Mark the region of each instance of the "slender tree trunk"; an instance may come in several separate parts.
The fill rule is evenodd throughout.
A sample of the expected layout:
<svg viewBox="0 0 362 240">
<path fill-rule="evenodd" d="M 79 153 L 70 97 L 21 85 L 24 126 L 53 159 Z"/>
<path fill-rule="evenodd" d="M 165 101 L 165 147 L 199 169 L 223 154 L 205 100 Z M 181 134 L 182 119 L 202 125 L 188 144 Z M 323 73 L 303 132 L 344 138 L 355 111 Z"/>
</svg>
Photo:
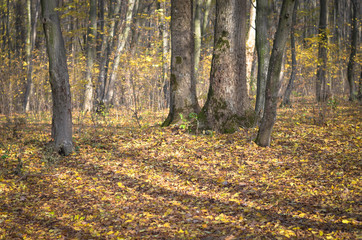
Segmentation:
<svg viewBox="0 0 362 240">
<path fill-rule="evenodd" d="M 246 0 L 216 0 L 216 17 L 214 39 L 214 46 L 210 79 L 210 86 L 207 100 L 200 116 L 200 120 L 205 122 L 205 127 L 210 128 L 218 132 L 227 133 L 234 132 L 240 127 L 250 125 L 250 116 L 247 114 L 251 114 L 249 98 L 248 98 L 246 82 L 246 48 L 245 43 L 246 21 Z"/>
<path fill-rule="evenodd" d="M 170 106 L 169 115 L 162 125 L 163 126 L 167 126 L 181 122 L 181 115 L 187 119 L 190 113 L 199 113 L 199 107 L 196 96 L 196 83 L 194 77 L 194 41 L 192 21 L 193 15 L 193 7 L 192 0 L 171 0 L 171 64 L 170 87 Z"/>
<path fill-rule="evenodd" d="M 49 64 L 50 81 L 52 92 L 53 106 L 52 129 L 52 137 L 54 140 L 56 151 L 63 155 L 68 155 L 73 151 L 72 132 L 72 115 L 71 96 L 68 71 L 66 57 L 64 42 L 60 26 L 59 16 L 55 9 L 58 7 L 57 0 L 41 0 L 42 10 L 42 17 L 43 25 L 46 41 Z"/>
<path fill-rule="evenodd" d="M 271 139 L 272 130 L 276 120 L 277 113 L 278 93 L 280 86 L 280 81 L 279 77 L 280 75 L 284 51 L 289 34 L 291 26 L 293 9 L 294 8 L 295 0 L 283 0 L 282 8 L 281 10 L 278 27 L 276 32 L 271 56 L 268 70 L 267 81 L 265 96 L 265 104 L 264 108 L 265 110 L 258 133 L 256 140 L 256 143 L 260 146 L 265 147 L 270 145 Z"/>
<path fill-rule="evenodd" d="M 39 0 L 36 0 L 36 5 L 35 10 L 34 17 L 33 17 L 31 9 L 32 0 L 27 0 L 27 11 L 28 21 L 27 26 L 26 49 L 27 72 L 27 81 L 25 93 L 24 98 L 23 110 L 27 113 L 30 109 L 30 100 L 33 94 L 33 87 L 32 74 L 33 66 L 32 61 L 33 55 L 32 53 L 34 48 L 37 32 L 36 28 L 39 12 L 39 4 L 40 4 Z M 33 23 L 32 22 L 32 18 L 33 20 L 34 18 Z"/>
<path fill-rule="evenodd" d="M 348 65 L 347 72 L 349 87 L 349 101 L 353 101 L 356 100 L 357 95 L 356 90 L 356 85 L 354 76 L 355 68 L 355 60 L 357 52 L 358 46 L 358 29 L 357 25 L 358 17 L 358 11 L 357 0 L 351 0 L 353 13 L 351 17 L 352 26 L 351 41 L 351 51 Z"/>
<path fill-rule="evenodd" d="M 256 9 L 255 5 L 257 4 L 257 1 L 253 0 L 255 1 L 250 1 L 254 4 L 251 4 L 250 11 L 250 19 L 248 35 L 246 43 L 246 56 L 247 62 L 246 60 L 247 68 L 247 74 L 246 72 L 247 80 L 248 93 L 250 96 L 250 91 L 251 73 L 254 56 L 255 43 L 256 31 L 256 21 L 255 23 L 256 17 Z"/>
<path fill-rule="evenodd" d="M 87 40 L 87 48 L 86 52 L 87 56 L 87 63 L 86 80 L 85 91 L 84 96 L 83 111 L 91 111 L 93 107 L 93 68 L 94 62 L 96 55 L 96 49 L 97 27 L 97 1 L 95 0 L 90 0 L 90 5 L 89 20 Z"/>
<path fill-rule="evenodd" d="M 105 87 L 106 88 L 105 93 L 105 95 L 103 101 L 106 104 L 111 104 L 112 99 L 113 101 L 114 87 L 115 83 L 119 66 L 121 54 L 123 51 L 125 47 L 129 34 L 131 27 L 132 20 L 133 16 L 133 12 L 136 0 L 129 0 L 128 3 L 128 9 L 126 15 L 125 25 L 122 32 L 119 34 L 118 38 L 117 47 L 116 49 L 111 72 L 108 80 Z"/>
<path fill-rule="evenodd" d="M 291 94 L 294 87 L 294 82 L 296 74 L 297 62 L 296 58 L 295 39 L 295 35 L 294 37 L 295 30 L 297 13 L 298 5 L 298 0 L 295 0 L 295 4 L 294 6 L 292 20 L 291 35 L 291 45 L 292 63 L 292 67 L 291 74 L 287 88 L 286 88 L 282 104 L 282 106 L 291 106 L 290 97 Z"/>
<path fill-rule="evenodd" d="M 202 35 L 201 37 L 202 32 L 201 19 L 201 0 L 197 0 L 193 2 L 196 2 L 194 18 L 194 38 L 195 42 L 194 55 L 194 62 L 195 74 L 195 78 L 196 84 L 198 81 L 198 75 L 200 58 L 201 48 L 201 43 Z"/>
<path fill-rule="evenodd" d="M 317 75 L 316 92 L 317 102 L 325 102 L 328 96 L 327 81 L 327 76 L 328 46 L 327 26 L 328 22 L 328 0 L 320 0 L 320 9 L 319 32 L 319 43 L 318 58 Z"/>
<path fill-rule="evenodd" d="M 116 22 L 115 15 L 119 13 L 121 6 L 122 0 L 117 0 L 116 5 L 110 4 L 109 17 L 111 19 L 109 24 L 107 24 L 106 30 L 108 33 L 108 35 L 103 35 L 102 43 L 101 47 L 100 60 L 99 72 L 98 81 L 97 96 L 98 104 L 103 105 L 102 101 L 105 97 L 106 91 L 106 82 L 108 81 L 107 77 L 108 73 L 108 68 L 110 59 L 111 51 L 113 48 L 114 37 L 116 30 Z"/>
<path fill-rule="evenodd" d="M 270 57 L 270 45 L 268 37 L 270 32 L 270 21 L 272 21 L 271 17 L 271 12 L 272 8 L 269 0 L 258 0 L 256 8 L 256 46 L 258 58 L 258 66 L 257 85 L 257 89 L 255 111 L 258 120 L 263 117 L 265 98 L 265 92 L 268 69 Z"/>
</svg>

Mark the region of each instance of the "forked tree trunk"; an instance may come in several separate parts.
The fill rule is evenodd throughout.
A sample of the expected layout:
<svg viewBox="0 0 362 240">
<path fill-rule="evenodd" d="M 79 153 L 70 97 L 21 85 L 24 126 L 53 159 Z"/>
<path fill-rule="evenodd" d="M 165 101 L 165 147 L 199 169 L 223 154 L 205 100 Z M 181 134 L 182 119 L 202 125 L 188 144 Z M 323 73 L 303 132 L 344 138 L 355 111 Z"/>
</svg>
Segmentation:
<svg viewBox="0 0 362 240">
<path fill-rule="evenodd" d="M 86 80 L 85 91 L 84 96 L 83 111 L 91 111 L 93 107 L 93 68 L 94 62 L 96 55 L 96 47 L 97 25 L 97 1 L 95 0 L 90 0 L 89 22 L 87 40 L 87 48 L 86 52 L 87 56 L 87 63 Z"/>
<path fill-rule="evenodd" d="M 280 86 L 280 75 L 284 51 L 288 37 L 291 25 L 292 15 L 295 0 L 283 0 L 282 8 L 281 10 L 278 27 L 275 36 L 272 52 L 270 59 L 267 78 L 267 85 L 266 85 L 264 113 L 258 133 L 256 140 L 256 143 L 260 146 L 265 147 L 270 145 L 271 139 L 272 130 L 276 120 L 277 113 L 278 93 Z"/>
<path fill-rule="evenodd" d="M 65 47 L 60 25 L 58 13 L 55 9 L 58 7 L 57 0 L 41 0 L 42 10 L 42 17 L 43 25 L 46 41 L 47 50 L 49 61 L 49 65 L 50 81 L 52 93 L 53 106 L 52 127 L 52 138 L 54 139 L 55 149 L 59 154 L 68 155 L 73 151 L 72 132 L 72 117 L 71 96 L 68 71 L 66 57 Z"/>
<path fill-rule="evenodd" d="M 120 62 L 120 58 L 123 51 L 126 45 L 127 40 L 131 29 L 131 25 L 133 16 L 133 12 L 136 0 L 129 0 L 128 3 L 128 10 L 127 10 L 125 22 L 124 27 L 121 33 L 119 34 L 112 66 L 112 70 L 109 77 L 106 82 L 105 88 L 105 92 L 104 96 L 103 101 L 106 105 L 111 104 L 111 103 L 113 99 L 115 82 L 118 74 L 118 70 Z"/>
<path fill-rule="evenodd" d="M 199 113 L 199 107 L 196 95 L 196 85 L 194 75 L 194 36 L 192 23 L 193 15 L 193 7 L 192 0 L 171 0 L 171 64 L 170 87 L 170 106 L 169 115 L 161 126 L 168 126 L 171 124 L 175 124 L 181 121 L 181 116 L 187 119 L 190 113 Z"/>
<path fill-rule="evenodd" d="M 218 132 L 227 133 L 236 131 L 239 127 L 252 124 L 249 114 L 251 114 L 250 103 L 248 98 L 246 82 L 246 57 L 245 53 L 246 11 L 246 0 L 216 0 L 216 20 L 215 25 L 213 58 L 211 67 L 210 86 L 207 100 L 200 116 L 200 120 L 202 121 L 205 128 L 210 128 Z"/>
</svg>

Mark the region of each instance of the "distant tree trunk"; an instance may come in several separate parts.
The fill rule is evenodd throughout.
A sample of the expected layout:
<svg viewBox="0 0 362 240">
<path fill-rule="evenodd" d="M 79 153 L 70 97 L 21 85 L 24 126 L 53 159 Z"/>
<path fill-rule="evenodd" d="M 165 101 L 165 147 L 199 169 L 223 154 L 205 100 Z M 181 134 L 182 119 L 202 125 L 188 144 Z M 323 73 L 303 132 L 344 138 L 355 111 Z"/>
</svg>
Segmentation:
<svg viewBox="0 0 362 240">
<path fill-rule="evenodd" d="M 358 46 L 358 29 L 357 25 L 358 17 L 358 5 L 357 0 L 351 0 L 353 8 L 352 9 L 353 13 L 351 17 L 352 26 L 351 43 L 351 51 L 348 65 L 347 72 L 350 93 L 349 98 L 349 100 L 352 101 L 356 100 L 357 95 L 356 91 L 356 87 L 354 75 L 355 65 L 355 60 L 357 52 Z"/>
<path fill-rule="evenodd" d="M 32 16 L 31 5 L 32 1 L 31 0 L 27 0 L 27 14 L 28 18 L 27 27 L 26 46 L 26 50 L 27 72 L 27 80 L 25 93 L 24 97 L 23 110 L 27 113 L 30 109 L 30 98 L 32 97 L 33 93 L 33 87 L 32 74 L 33 66 L 32 62 L 33 54 L 32 54 L 34 47 L 35 42 L 37 33 L 36 29 L 39 12 L 39 0 L 37 0 L 36 6 L 35 9 L 34 17 Z M 32 24 L 32 19 L 34 19 L 34 21 Z"/>
<path fill-rule="evenodd" d="M 171 124 L 175 124 L 181 121 L 180 115 L 187 119 L 190 113 L 199 113 L 199 107 L 196 95 L 196 83 L 194 77 L 194 34 L 192 29 L 193 7 L 192 0 L 171 0 L 171 65 L 170 88 L 170 108 L 168 116 L 162 125 L 163 126 L 168 126 Z"/>
<path fill-rule="evenodd" d="M 250 11 L 250 19 L 248 35 L 246 43 L 246 56 L 247 62 L 246 60 L 247 68 L 246 72 L 247 80 L 248 94 L 250 94 L 250 93 L 251 71 L 254 57 L 255 41 L 256 33 L 256 27 L 255 23 L 256 17 L 256 9 L 255 5 L 257 4 L 257 1 L 253 0 L 255 1 L 250 1 L 254 4 L 251 4 Z"/>
<path fill-rule="evenodd" d="M 169 63 L 168 52 L 169 54 L 169 39 L 168 24 L 166 18 L 167 11 L 166 2 L 162 2 L 162 7 L 160 4 L 160 11 L 162 8 L 162 15 L 161 20 L 162 24 L 161 28 L 162 46 L 162 88 L 161 92 L 163 92 L 164 99 L 166 103 L 165 103 L 163 107 L 169 107 L 169 83 L 168 79 Z"/>
<path fill-rule="evenodd" d="M 89 23 L 88 27 L 87 42 L 87 48 L 86 52 L 87 56 L 87 61 L 86 80 L 85 91 L 84 96 L 83 111 L 91 111 L 93 106 L 93 68 L 94 62 L 96 55 L 96 49 L 97 27 L 97 1 L 95 0 L 90 0 Z"/>
<path fill-rule="evenodd" d="M 290 97 L 291 94 L 294 87 L 294 82 L 296 74 L 297 61 L 296 59 L 295 40 L 295 35 L 294 37 L 295 30 L 298 5 L 298 0 L 295 0 L 295 4 L 294 6 L 292 19 L 291 34 L 290 33 L 291 39 L 291 45 L 292 63 L 292 67 L 291 74 L 287 88 L 286 88 L 282 104 L 282 106 L 291 106 Z"/>
<path fill-rule="evenodd" d="M 195 2 L 194 0 L 196 7 L 195 5 L 194 24 L 194 38 L 195 42 L 194 53 L 194 62 L 195 74 L 195 78 L 196 84 L 198 81 L 198 75 L 200 58 L 201 48 L 201 43 L 202 35 L 201 37 L 202 32 L 201 19 L 201 0 L 196 0 Z"/>
<path fill-rule="evenodd" d="M 98 104 L 103 105 L 102 101 L 105 96 L 107 78 L 109 61 L 110 61 L 111 50 L 113 49 L 114 35 L 115 35 L 117 22 L 115 16 L 119 13 L 121 6 L 122 0 L 117 0 L 114 7 L 112 3 L 110 4 L 109 17 L 111 19 L 107 25 L 106 30 L 108 33 L 108 35 L 104 34 L 103 37 L 101 46 L 100 57 L 99 71 L 97 91 L 97 98 Z"/>
<path fill-rule="evenodd" d="M 117 77 L 121 54 L 125 47 L 129 34 L 131 27 L 133 15 L 133 12 L 136 0 L 129 0 L 128 3 L 128 9 L 126 14 L 125 25 L 121 33 L 119 34 L 114 57 L 112 68 L 112 70 L 108 79 L 108 81 L 106 81 L 104 98 L 103 99 L 103 103 L 107 104 L 111 104 L 111 102 L 113 99 L 115 82 Z"/>
<path fill-rule="evenodd" d="M 327 26 L 328 22 L 328 0 L 320 0 L 320 8 L 319 31 L 319 43 L 318 58 L 317 75 L 316 92 L 317 102 L 325 102 L 328 96 L 327 81 L 327 76 L 328 46 Z"/>
<path fill-rule="evenodd" d="M 216 17 L 214 39 L 214 46 L 210 79 L 210 86 L 207 100 L 201 114 L 200 119 L 205 122 L 205 127 L 210 128 L 218 132 L 227 133 L 236 131 L 240 127 L 252 124 L 248 115 L 251 114 L 249 98 L 248 98 L 246 82 L 246 48 L 245 43 L 246 21 L 246 0 L 216 0 Z"/>
<path fill-rule="evenodd" d="M 271 13 L 272 8 L 269 0 L 258 0 L 256 8 L 256 46 L 258 58 L 257 92 L 256 97 L 255 113 L 258 120 L 263 117 L 265 98 L 265 92 L 268 69 L 270 57 L 270 45 L 268 37 L 270 33 L 270 29 Z"/>
<path fill-rule="evenodd" d="M 49 64 L 50 81 L 52 92 L 53 105 L 52 128 L 52 137 L 54 140 L 56 151 L 63 155 L 68 155 L 73 151 L 72 134 L 72 117 L 71 96 L 68 71 L 66 57 L 65 47 L 60 25 L 58 13 L 55 9 L 58 7 L 57 0 L 41 0 L 42 10 L 42 17 L 43 25 L 46 41 Z"/>
<path fill-rule="evenodd" d="M 295 0 L 283 0 L 282 8 L 280 14 L 279 22 L 276 34 L 275 35 L 273 47 L 272 52 L 270 59 L 267 78 L 267 82 L 265 96 L 265 105 L 264 107 L 265 111 L 261 122 L 256 140 L 256 143 L 260 146 L 265 147 L 270 145 L 271 139 L 272 130 L 276 120 L 277 113 L 278 93 L 280 86 L 280 79 L 279 79 L 283 57 L 284 51 L 288 37 L 291 26 L 292 15 L 295 2 Z"/>
<path fill-rule="evenodd" d="M 205 36 L 208 25 L 210 12 L 212 0 L 205 0 L 204 9 L 203 21 L 202 28 L 202 32 L 201 34 L 203 38 Z"/>
</svg>

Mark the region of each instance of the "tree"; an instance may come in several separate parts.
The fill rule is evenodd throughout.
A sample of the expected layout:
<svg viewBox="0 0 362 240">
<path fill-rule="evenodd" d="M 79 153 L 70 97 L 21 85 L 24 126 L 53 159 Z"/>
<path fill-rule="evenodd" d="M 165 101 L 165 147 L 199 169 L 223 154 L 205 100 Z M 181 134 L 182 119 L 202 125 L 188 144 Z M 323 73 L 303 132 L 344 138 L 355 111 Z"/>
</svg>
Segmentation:
<svg viewBox="0 0 362 240">
<path fill-rule="evenodd" d="M 319 40 L 318 59 L 317 74 L 316 93 L 316 97 L 318 102 L 325 102 L 328 96 L 327 81 L 327 72 L 328 50 L 328 38 L 327 34 L 328 14 L 328 0 L 320 0 L 320 8 L 319 31 Z"/>
<path fill-rule="evenodd" d="M 33 52 L 34 46 L 37 33 L 36 29 L 39 12 L 39 0 L 36 1 L 35 13 L 33 15 L 31 8 L 32 2 L 31 0 L 27 0 L 27 15 L 28 19 L 27 26 L 26 47 L 27 74 L 27 80 L 25 93 L 24 98 L 23 110 L 27 113 L 30 109 L 30 99 L 33 94 L 33 84 L 32 80 L 33 62 L 32 64 Z M 33 18 L 33 23 L 32 21 Z"/>
<path fill-rule="evenodd" d="M 114 94 L 114 87 L 117 76 L 117 72 L 119 67 L 121 55 L 126 45 L 128 38 L 130 32 L 134 9 L 135 3 L 135 2 L 139 0 L 128 0 L 128 9 L 126 14 L 125 25 L 123 29 L 119 34 L 117 42 L 116 47 L 115 53 L 113 61 L 112 70 L 109 77 L 106 82 L 105 89 L 105 91 L 103 99 L 103 103 L 110 104 L 113 98 Z"/>
<path fill-rule="evenodd" d="M 222 133 L 233 132 L 241 126 L 250 125 L 250 120 L 248 114 L 250 114 L 250 104 L 247 93 L 246 72 L 245 40 L 246 24 L 246 0 L 216 0 L 216 16 L 214 38 L 214 46 L 210 78 L 210 85 L 207 100 L 199 118 L 204 122 L 205 127 Z"/>
<path fill-rule="evenodd" d="M 265 92 L 268 69 L 270 57 L 270 46 L 268 37 L 270 32 L 270 16 L 272 8 L 269 0 L 258 0 L 256 8 L 256 45 L 258 60 L 257 90 L 256 99 L 255 112 L 258 120 L 263 117 L 265 98 Z M 265 19 L 269 19 L 268 21 Z"/>
<path fill-rule="evenodd" d="M 181 120 L 181 116 L 187 118 L 190 113 L 198 113 L 200 108 L 197 101 L 196 92 L 196 84 L 194 76 L 194 36 L 192 23 L 193 15 L 193 7 L 192 0 L 171 0 L 171 64 L 170 87 L 170 107 L 168 116 L 162 125 L 163 126 L 168 126 L 177 123 Z"/>
<path fill-rule="evenodd" d="M 291 94 L 294 87 L 294 82 L 296 74 L 297 68 L 296 52 L 295 45 L 295 38 L 294 33 L 295 35 L 295 29 L 298 5 L 298 0 L 296 0 L 295 3 L 293 11 L 291 32 L 290 34 L 291 44 L 292 66 L 292 68 L 291 73 L 288 85 L 285 91 L 283 100 L 282 105 L 283 106 L 291 106 L 290 97 Z"/>
<path fill-rule="evenodd" d="M 264 114 L 261 122 L 256 140 L 255 140 L 258 145 L 264 147 L 269 146 L 271 141 L 271 136 L 272 130 L 276 120 L 277 113 L 278 93 L 280 86 L 280 82 L 279 78 L 281 70 L 282 63 L 285 46 L 288 38 L 290 27 L 291 29 L 291 19 L 293 8 L 294 8 L 295 0 L 283 0 L 282 8 L 280 14 L 279 22 L 276 34 L 274 40 L 273 47 L 269 63 L 267 78 L 265 97 Z"/>
<path fill-rule="evenodd" d="M 43 27 L 46 39 L 47 52 L 49 60 L 49 67 L 50 81 L 52 93 L 53 105 L 52 128 L 52 138 L 53 136 L 56 151 L 63 155 L 68 155 L 73 151 L 72 132 L 72 116 L 71 97 L 67 64 L 65 48 L 58 14 L 55 9 L 58 7 L 57 0 L 41 0 Z"/>
<path fill-rule="evenodd" d="M 90 111 L 92 110 L 93 94 L 93 68 L 94 62 L 96 55 L 96 47 L 97 25 L 97 1 L 95 0 L 90 0 L 89 23 L 88 27 L 87 42 L 87 48 L 86 52 L 87 56 L 87 61 L 86 80 L 85 91 L 84 96 L 83 111 Z"/>
<path fill-rule="evenodd" d="M 358 46 L 358 23 L 357 25 L 358 17 L 358 2 L 355 0 L 351 0 L 353 13 L 351 17 L 352 24 L 351 45 L 351 51 L 348 64 L 347 73 L 348 80 L 350 93 L 349 98 L 350 102 L 355 100 L 357 96 L 356 91 L 355 77 L 354 79 L 355 62 Z"/>
</svg>

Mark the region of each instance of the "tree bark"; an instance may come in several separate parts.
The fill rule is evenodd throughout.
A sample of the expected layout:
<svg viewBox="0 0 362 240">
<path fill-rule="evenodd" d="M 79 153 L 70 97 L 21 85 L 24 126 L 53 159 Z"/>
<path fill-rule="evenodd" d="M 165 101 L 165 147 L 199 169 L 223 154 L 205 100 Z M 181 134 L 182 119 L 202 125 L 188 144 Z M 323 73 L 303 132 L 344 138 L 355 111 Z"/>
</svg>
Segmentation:
<svg viewBox="0 0 362 240">
<path fill-rule="evenodd" d="M 236 131 L 240 126 L 247 126 L 251 124 L 248 114 L 251 114 L 250 105 L 247 92 L 246 79 L 246 48 L 245 43 L 246 21 L 246 0 L 216 0 L 216 17 L 214 39 L 214 46 L 210 79 L 210 86 L 207 100 L 200 116 L 200 120 L 204 122 L 206 128 L 210 128 L 218 132 L 227 133 Z"/>
<path fill-rule="evenodd" d="M 68 155 L 73 151 L 72 132 L 72 117 L 71 96 L 68 71 L 66 57 L 64 42 L 60 26 L 59 16 L 55 9 L 58 7 L 57 0 L 41 0 L 43 28 L 45 34 L 47 50 L 49 61 L 49 67 L 50 81 L 52 93 L 53 105 L 52 128 L 52 138 L 54 139 L 55 149 L 59 154 Z"/>
<path fill-rule="evenodd" d="M 170 108 L 168 116 L 162 125 L 163 126 L 167 126 L 181 122 L 181 115 L 187 119 L 190 113 L 199 113 L 199 107 L 196 95 L 196 84 L 194 76 L 194 36 L 192 23 L 193 13 L 193 7 L 192 0 L 171 0 L 171 64 L 170 87 Z"/>
<path fill-rule="evenodd" d="M 265 104 L 264 108 L 265 110 L 258 133 L 256 140 L 256 142 L 258 145 L 263 147 L 270 146 L 272 130 L 276 120 L 277 113 L 278 93 L 280 86 L 280 79 L 279 79 L 283 57 L 284 51 L 288 37 L 291 25 L 292 15 L 293 7 L 294 9 L 295 0 L 283 0 L 283 2 L 279 20 L 279 22 L 273 45 L 272 53 L 270 59 L 267 78 L 267 82 L 265 96 Z"/>
<path fill-rule="evenodd" d="M 296 20 L 297 14 L 298 4 L 298 0 L 295 0 L 295 3 L 293 11 L 292 22 L 291 32 L 290 36 L 291 40 L 291 47 L 292 63 L 292 67 L 291 74 L 287 88 L 286 88 L 282 104 L 282 106 L 291 106 L 290 96 L 294 87 L 294 82 L 296 74 L 297 61 L 296 58 L 295 39 L 294 33 L 295 33 Z"/>
<path fill-rule="evenodd" d="M 256 98 L 255 113 L 258 120 L 263 117 L 265 98 L 265 92 L 267 76 L 270 57 L 270 46 L 268 38 L 270 31 L 271 12 L 272 8 L 269 0 L 258 0 L 256 8 L 256 45 L 258 60 L 257 91 Z"/>
<path fill-rule="evenodd" d="M 328 14 L 328 0 L 320 0 L 320 8 L 319 31 L 319 42 L 318 59 L 317 74 L 316 93 L 316 97 L 318 102 L 325 102 L 328 96 L 327 81 L 327 72 L 328 50 L 328 38 L 327 34 Z"/>
<path fill-rule="evenodd" d="M 349 59 L 349 61 L 347 69 L 347 74 L 349 86 L 349 101 L 353 101 L 356 100 L 357 95 L 356 90 L 356 85 L 354 76 L 355 64 L 355 60 L 357 52 L 358 46 L 358 29 L 357 25 L 358 17 L 358 4 L 356 0 L 351 0 L 353 13 L 351 17 L 352 26 L 351 41 L 351 51 Z"/>
<path fill-rule="evenodd" d="M 87 56 L 87 60 L 86 81 L 84 97 L 83 110 L 84 112 L 92 110 L 93 106 L 93 68 L 94 62 L 96 55 L 96 49 L 97 27 L 97 1 L 95 0 L 90 0 L 89 23 L 88 27 L 87 42 L 87 48 L 86 52 Z"/>
</svg>

